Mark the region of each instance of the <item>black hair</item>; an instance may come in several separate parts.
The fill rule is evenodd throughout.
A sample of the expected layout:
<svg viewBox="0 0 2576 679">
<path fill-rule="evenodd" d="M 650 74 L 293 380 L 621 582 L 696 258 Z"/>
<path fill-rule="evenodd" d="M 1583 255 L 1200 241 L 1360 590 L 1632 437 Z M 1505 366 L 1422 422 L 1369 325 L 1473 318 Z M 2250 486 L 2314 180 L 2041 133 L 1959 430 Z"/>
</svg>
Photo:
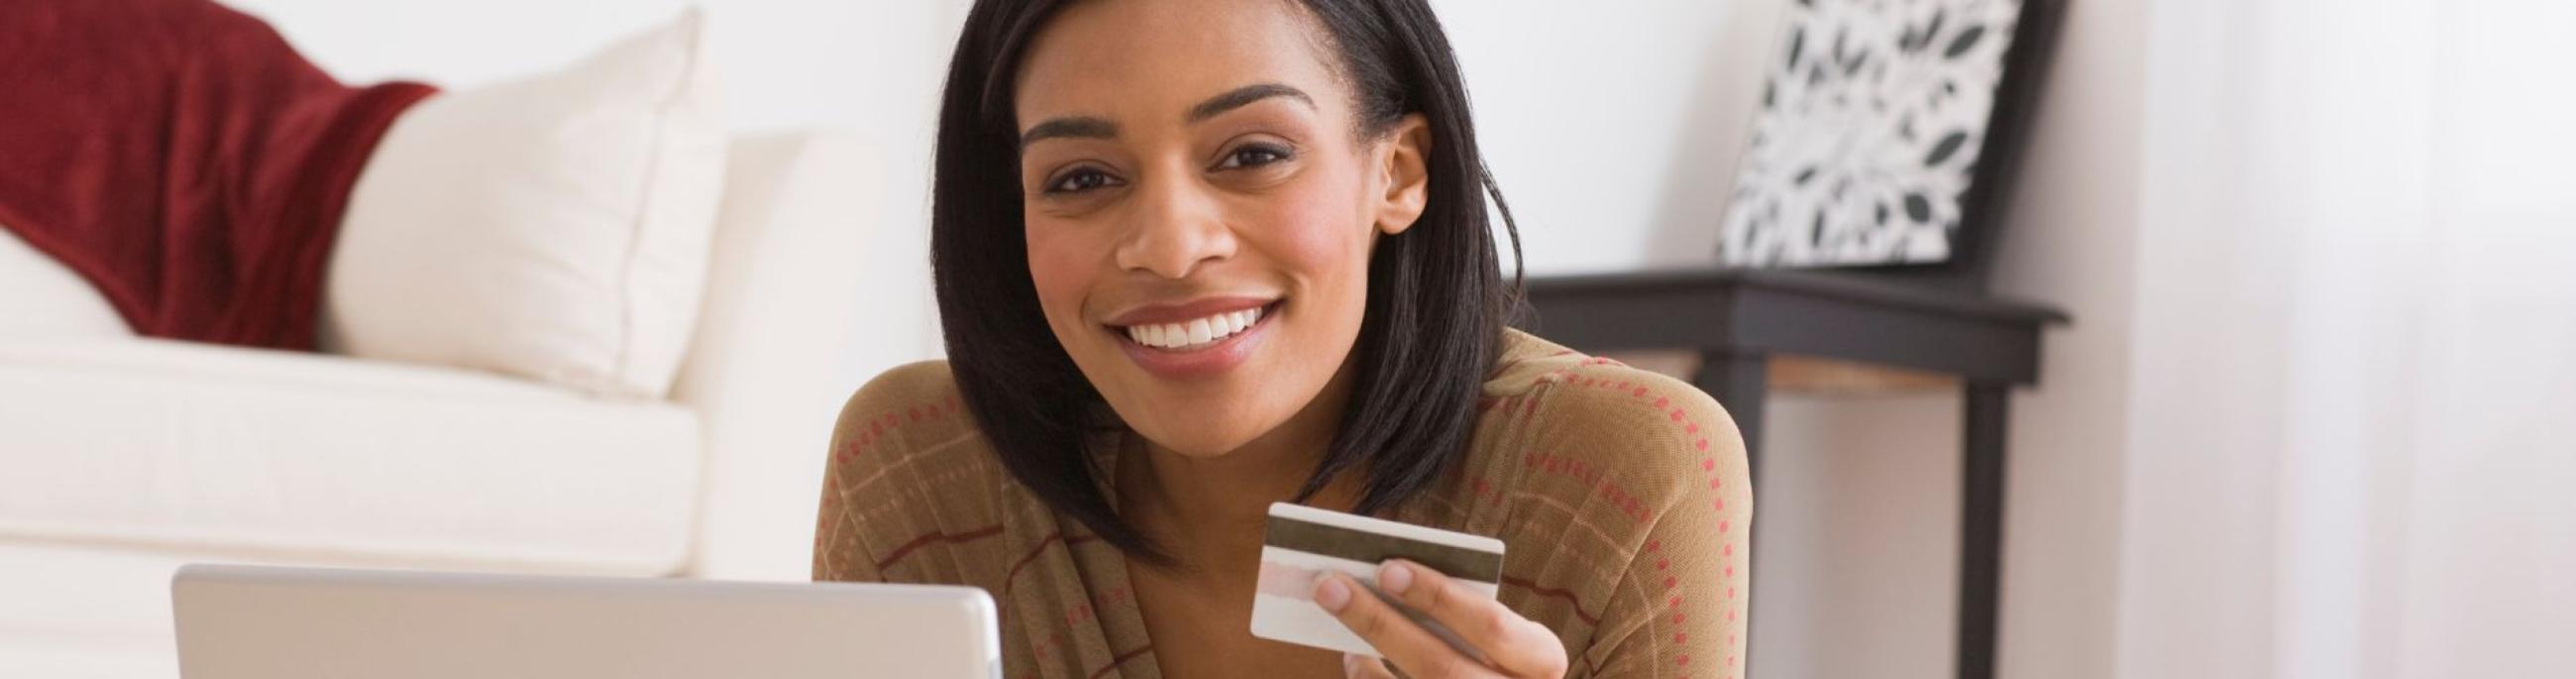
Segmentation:
<svg viewBox="0 0 2576 679">
<path fill-rule="evenodd" d="M 1518 306 L 1518 279 L 1507 288 L 1501 277 L 1486 199 L 1490 193 L 1519 263 L 1518 231 L 1477 149 L 1465 88 L 1451 48 L 1427 0 L 1302 0 L 1339 58 L 1338 73 L 1354 94 L 1358 135 L 1376 139 L 1409 114 L 1423 114 L 1433 141 L 1426 153 L 1428 201 L 1417 223 L 1398 234 L 1380 237 L 1369 262 L 1367 302 L 1354 354 L 1352 390 L 1331 446 L 1296 497 L 1302 502 L 1346 470 L 1364 474 L 1358 513 L 1380 514 L 1420 492 L 1463 457 L 1472 432 L 1481 385 L 1498 358 L 1508 317 Z M 1116 427 L 1096 389 L 1082 375 L 1044 320 L 1027 262 L 1013 86 L 1023 52 L 1065 0 L 978 0 L 968 16 L 947 75 L 936 140 L 932 214 L 932 261 L 947 357 L 965 405 L 1009 472 L 1037 497 L 1130 555 L 1158 565 L 1172 562 L 1154 541 L 1119 516 L 1101 487 L 1111 470 L 1099 469 L 1088 449 L 1102 429 Z"/>
</svg>

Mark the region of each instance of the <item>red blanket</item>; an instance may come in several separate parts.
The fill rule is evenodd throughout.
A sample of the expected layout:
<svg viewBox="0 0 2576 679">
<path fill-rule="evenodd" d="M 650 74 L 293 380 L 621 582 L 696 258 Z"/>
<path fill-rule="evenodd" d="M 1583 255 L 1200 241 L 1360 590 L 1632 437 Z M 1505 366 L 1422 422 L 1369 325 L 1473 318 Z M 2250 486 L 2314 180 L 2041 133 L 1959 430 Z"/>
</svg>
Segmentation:
<svg viewBox="0 0 2576 679">
<path fill-rule="evenodd" d="M 0 224 L 89 279 L 137 332 L 153 336 L 273 348 L 311 349 L 329 253 L 345 201 L 373 146 L 401 111 L 434 91 L 426 85 L 396 82 L 361 88 L 345 87 L 307 62 L 262 21 L 204 0 L 0 0 Z"/>
</svg>

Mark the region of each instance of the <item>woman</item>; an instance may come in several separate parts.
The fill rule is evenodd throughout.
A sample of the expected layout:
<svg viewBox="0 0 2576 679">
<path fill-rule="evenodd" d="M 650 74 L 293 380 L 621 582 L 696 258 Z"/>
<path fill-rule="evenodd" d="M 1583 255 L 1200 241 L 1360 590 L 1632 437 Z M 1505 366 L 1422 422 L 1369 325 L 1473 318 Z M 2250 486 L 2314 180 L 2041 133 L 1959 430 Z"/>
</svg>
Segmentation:
<svg viewBox="0 0 2576 679">
<path fill-rule="evenodd" d="M 1459 73 L 1440 27 L 1424 0 L 983 0 L 972 10 L 948 75 L 937 145 L 932 248 L 949 361 L 902 366 L 871 381 L 848 402 L 836 429 L 818 534 L 816 579 L 961 584 L 988 589 L 1002 608 L 1006 665 L 1011 676 L 1730 676 L 1740 672 L 1749 496 L 1739 435 L 1716 403 L 1684 383 L 1573 352 L 1503 326 L 1509 304 L 1487 218 L 1487 190 Z M 1390 561 L 1370 584 L 1332 575 L 1307 593 L 1385 657 L 1354 657 L 1256 638 L 1247 632 L 1267 505 L 1279 500 L 1498 537 L 1508 545 L 1499 602 L 1462 592 L 1434 571 Z M 1374 587 L 1455 629 L 1472 653 L 1445 644 L 1363 588 Z"/>
</svg>

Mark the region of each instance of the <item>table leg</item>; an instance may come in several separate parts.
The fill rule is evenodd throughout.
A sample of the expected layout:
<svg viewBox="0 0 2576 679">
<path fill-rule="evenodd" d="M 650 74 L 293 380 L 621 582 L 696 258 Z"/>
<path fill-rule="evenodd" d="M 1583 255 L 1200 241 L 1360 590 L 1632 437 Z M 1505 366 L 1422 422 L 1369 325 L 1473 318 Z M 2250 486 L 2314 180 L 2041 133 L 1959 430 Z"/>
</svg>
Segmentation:
<svg viewBox="0 0 2576 679">
<path fill-rule="evenodd" d="M 2009 385 L 1994 383 L 1972 383 L 1966 386 L 1964 416 L 1960 573 L 1957 632 L 1957 677 L 1964 679 L 1990 679 L 1994 674 L 1998 641 L 1998 616 L 2006 476 L 2006 429 Z"/>
</svg>

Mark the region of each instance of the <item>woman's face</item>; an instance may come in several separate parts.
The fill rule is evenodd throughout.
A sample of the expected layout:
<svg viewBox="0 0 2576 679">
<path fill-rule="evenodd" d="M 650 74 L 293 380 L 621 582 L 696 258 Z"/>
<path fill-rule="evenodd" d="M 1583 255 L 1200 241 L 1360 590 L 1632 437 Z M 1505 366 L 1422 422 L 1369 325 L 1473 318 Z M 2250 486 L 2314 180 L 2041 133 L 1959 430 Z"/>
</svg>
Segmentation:
<svg viewBox="0 0 2576 679">
<path fill-rule="evenodd" d="M 1381 134 L 1355 135 L 1353 96 L 1339 77 L 1327 34 L 1297 3 L 1280 0 L 1226 2 L 1107 0 L 1071 5 L 1044 27 L 1020 64 L 1016 93 L 1028 263 L 1048 324 L 1078 367 L 1125 421 L 1150 441 L 1187 456 L 1219 456 L 1271 435 L 1287 423 L 1336 422 L 1368 292 L 1367 267 L 1376 236 L 1401 232 L 1421 214 L 1425 191 L 1422 155 L 1431 141 L 1418 115 Z"/>
</svg>

